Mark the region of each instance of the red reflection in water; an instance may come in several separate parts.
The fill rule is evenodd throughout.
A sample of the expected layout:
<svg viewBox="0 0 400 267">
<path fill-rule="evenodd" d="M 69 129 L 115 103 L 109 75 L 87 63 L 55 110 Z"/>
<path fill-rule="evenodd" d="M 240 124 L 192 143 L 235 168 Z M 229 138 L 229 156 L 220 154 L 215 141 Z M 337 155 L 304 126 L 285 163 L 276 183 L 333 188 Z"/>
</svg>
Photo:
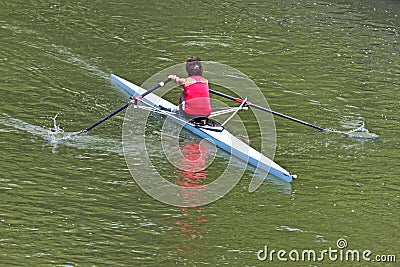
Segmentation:
<svg viewBox="0 0 400 267">
<path fill-rule="evenodd" d="M 202 142 L 195 140 L 185 140 L 181 148 L 181 153 L 183 157 L 180 162 L 179 178 L 176 183 L 182 186 L 193 188 L 200 186 L 204 184 L 207 177 L 207 171 L 205 168 L 207 163 L 207 159 L 210 152 L 208 144 L 206 142 Z"/>
<path fill-rule="evenodd" d="M 207 158 L 210 152 L 209 146 L 206 142 L 202 142 L 195 140 L 185 140 L 181 148 L 182 157 L 180 164 L 179 176 L 176 182 L 178 185 L 191 188 L 196 188 L 206 184 L 208 173 L 206 168 L 207 164 Z M 181 207 L 181 216 L 179 220 L 175 222 L 175 228 L 180 230 L 181 236 L 192 242 L 201 239 L 206 229 L 207 218 L 204 218 L 203 212 L 205 208 L 201 207 L 190 208 L 186 207 Z M 188 193 L 183 193 L 187 203 L 199 203 L 202 197 L 201 191 L 191 191 Z M 197 254 L 196 251 L 193 251 L 190 245 L 183 245 L 177 247 L 177 251 L 186 254 L 186 256 L 193 256 Z M 186 259 L 182 259 L 182 263 L 186 264 Z"/>
</svg>

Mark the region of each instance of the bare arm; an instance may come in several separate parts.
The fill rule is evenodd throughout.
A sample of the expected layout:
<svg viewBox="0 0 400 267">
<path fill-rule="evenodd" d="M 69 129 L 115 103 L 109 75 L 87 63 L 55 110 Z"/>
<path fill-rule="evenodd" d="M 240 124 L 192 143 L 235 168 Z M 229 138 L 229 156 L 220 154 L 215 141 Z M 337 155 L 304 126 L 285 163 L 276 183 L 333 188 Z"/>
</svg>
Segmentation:
<svg viewBox="0 0 400 267">
<path fill-rule="evenodd" d="M 174 81 L 179 85 L 185 84 L 185 80 L 186 82 L 185 78 L 179 78 L 178 76 L 174 75 L 169 75 L 168 78 L 169 78 L 173 81 Z"/>
</svg>

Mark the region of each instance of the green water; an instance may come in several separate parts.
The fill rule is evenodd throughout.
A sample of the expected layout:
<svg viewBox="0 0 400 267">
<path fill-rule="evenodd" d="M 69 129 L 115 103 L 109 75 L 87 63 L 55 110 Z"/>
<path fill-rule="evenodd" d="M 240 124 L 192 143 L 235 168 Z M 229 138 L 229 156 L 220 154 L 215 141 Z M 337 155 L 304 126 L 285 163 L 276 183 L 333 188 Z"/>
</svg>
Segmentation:
<svg viewBox="0 0 400 267">
<path fill-rule="evenodd" d="M 394 0 L 266 1 L 133 1 L 129 2 L 83 1 L 14 1 L 0 1 L 0 104 L 0 202 L 0 266 L 7 266 L 279 266 L 296 264 L 300 266 L 364 266 L 370 263 L 362 260 L 346 262 L 338 260 L 283 262 L 275 257 L 273 262 L 257 260 L 257 252 L 267 245 L 270 250 L 312 250 L 337 249 L 337 239 L 346 238 L 348 249 L 373 252 L 371 259 L 378 255 L 396 255 L 399 262 L 399 240 L 400 198 L 399 169 L 400 125 L 399 121 L 400 95 L 399 49 L 400 3 Z M 45 144 L 54 117 L 63 130 L 70 132 L 81 130 L 125 103 L 126 99 L 110 82 L 109 75 L 114 73 L 139 84 L 163 69 L 179 63 L 192 55 L 231 66 L 248 75 L 262 90 L 272 109 L 324 127 L 347 131 L 366 123 L 366 128 L 380 136 L 379 141 L 359 141 L 335 134 L 326 134 L 288 120 L 276 117 L 277 147 L 274 160 L 299 177 L 289 187 L 266 181 L 254 194 L 247 191 L 252 171 L 247 171 L 237 186 L 222 199 L 202 207 L 186 209 L 165 205 L 144 193 L 131 176 L 124 159 L 121 141 L 123 114 L 117 116 L 76 140 L 60 144 Z M 219 174 L 225 163 L 219 160 L 206 171 L 210 179 Z M 161 165 L 174 179 L 170 165 Z M 379 263 L 389 267 L 395 263 Z"/>
</svg>

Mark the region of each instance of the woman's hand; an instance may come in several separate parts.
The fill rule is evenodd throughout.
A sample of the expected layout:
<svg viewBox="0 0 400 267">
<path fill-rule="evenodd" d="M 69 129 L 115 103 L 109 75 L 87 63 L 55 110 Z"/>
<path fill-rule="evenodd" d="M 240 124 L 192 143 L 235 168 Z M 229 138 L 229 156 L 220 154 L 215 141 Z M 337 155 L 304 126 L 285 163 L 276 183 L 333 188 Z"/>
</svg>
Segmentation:
<svg viewBox="0 0 400 267">
<path fill-rule="evenodd" d="M 178 76 L 174 75 L 169 75 L 168 78 L 172 80 L 173 81 L 174 81 L 179 85 L 183 84 L 185 83 L 185 79 L 183 78 L 179 78 Z"/>
<path fill-rule="evenodd" d="M 168 78 L 174 81 L 176 81 L 178 77 L 175 75 L 169 75 Z"/>
</svg>

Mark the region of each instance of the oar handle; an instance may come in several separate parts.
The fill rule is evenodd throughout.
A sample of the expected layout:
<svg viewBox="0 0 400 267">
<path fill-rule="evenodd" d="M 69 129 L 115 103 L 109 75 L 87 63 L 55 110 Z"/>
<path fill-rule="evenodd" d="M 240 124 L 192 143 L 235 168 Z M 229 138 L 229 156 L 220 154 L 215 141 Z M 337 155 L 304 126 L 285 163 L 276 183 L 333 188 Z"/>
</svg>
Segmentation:
<svg viewBox="0 0 400 267">
<path fill-rule="evenodd" d="M 142 98 L 158 89 L 159 88 L 163 86 L 170 81 L 172 80 L 169 78 L 165 80 L 161 82 L 160 82 L 152 88 L 148 90 L 140 96 L 142 97 Z"/>
<path fill-rule="evenodd" d="M 313 128 L 322 131 L 328 131 L 328 129 L 315 125 L 287 115 L 274 111 L 258 105 L 247 102 L 247 104 L 245 105 L 252 107 L 265 111 L 284 118 L 294 121 Z M 231 96 L 215 90 L 209 89 L 210 92 L 216 95 L 232 100 L 236 102 L 241 103 L 244 101 L 243 99 Z"/>
<path fill-rule="evenodd" d="M 130 105 L 131 105 L 131 101 L 129 101 L 129 102 L 119 108 L 101 119 L 93 124 L 82 130 L 75 135 L 77 135 L 85 133 L 89 131 L 100 124 L 107 120 L 118 113 L 125 109 Z M 142 98 L 158 89 L 159 88 L 163 86 L 172 79 L 167 79 L 159 83 L 145 92 L 141 95 L 136 98 Z"/>
</svg>

